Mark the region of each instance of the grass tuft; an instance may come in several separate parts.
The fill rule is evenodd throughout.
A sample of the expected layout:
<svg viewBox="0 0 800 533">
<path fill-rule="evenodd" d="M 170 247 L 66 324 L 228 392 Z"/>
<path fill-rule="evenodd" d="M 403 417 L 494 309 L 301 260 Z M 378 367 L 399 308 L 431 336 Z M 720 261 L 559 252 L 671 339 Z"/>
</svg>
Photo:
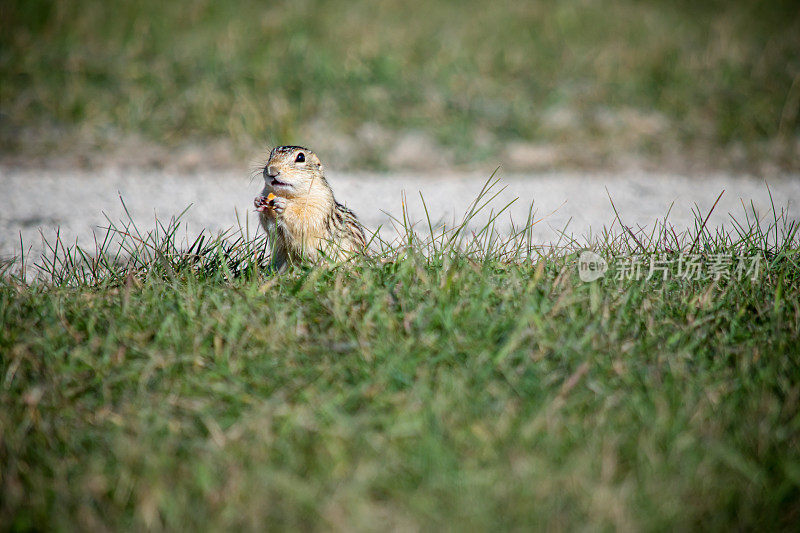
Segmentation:
<svg viewBox="0 0 800 533">
<path fill-rule="evenodd" d="M 694 227 L 678 232 L 666 217 L 648 228 L 626 226 L 621 213 L 597 235 L 580 240 L 564 232 L 558 247 L 532 242 L 530 228 L 539 221 L 535 212 L 504 234 L 494 225 L 504 211 L 490 205 L 502 184 L 491 177 L 464 216 L 450 224 L 411 221 L 403 208 L 393 239 L 378 231 L 372 236 L 371 255 L 348 263 L 293 267 L 280 275 L 269 270 L 270 238 L 240 227 L 217 236 L 203 235 L 180 241 L 180 215 L 144 233 L 130 220 L 109 224 L 92 251 L 56 240 L 36 266 L 39 279 L 24 279 L 20 262 L 3 265 L 0 282 L 0 523 L 10 529 L 262 529 L 456 529 L 590 528 L 639 529 L 791 529 L 800 512 L 800 279 L 798 222 L 783 208 L 764 214 L 745 204 L 728 230 L 707 227 L 708 214 L 698 210 Z M 590 284 L 579 280 L 576 262 L 587 247 L 616 267 L 632 258 L 670 260 L 668 273 L 634 279 L 608 274 Z M 709 270 L 720 255 L 733 258 L 724 275 L 694 279 L 680 277 L 678 258 L 690 257 Z M 735 275 L 738 257 L 759 258 L 757 274 Z"/>
</svg>

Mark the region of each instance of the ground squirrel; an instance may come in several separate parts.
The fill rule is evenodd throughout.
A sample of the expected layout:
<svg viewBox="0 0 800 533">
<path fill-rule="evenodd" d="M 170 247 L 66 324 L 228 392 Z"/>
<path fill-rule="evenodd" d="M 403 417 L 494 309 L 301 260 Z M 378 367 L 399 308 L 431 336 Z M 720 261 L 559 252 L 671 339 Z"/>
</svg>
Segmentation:
<svg viewBox="0 0 800 533">
<path fill-rule="evenodd" d="M 309 149 L 298 146 L 280 146 L 273 149 L 263 170 L 265 185 L 260 195 L 255 198 L 254 203 L 263 227 L 268 230 L 275 229 L 275 244 L 273 264 L 278 270 L 288 263 L 298 261 L 304 258 L 315 262 L 321 255 L 336 260 L 341 260 L 353 254 L 365 251 L 366 241 L 363 229 L 354 212 L 336 201 L 324 174 L 324 169 L 317 155 Z"/>
</svg>

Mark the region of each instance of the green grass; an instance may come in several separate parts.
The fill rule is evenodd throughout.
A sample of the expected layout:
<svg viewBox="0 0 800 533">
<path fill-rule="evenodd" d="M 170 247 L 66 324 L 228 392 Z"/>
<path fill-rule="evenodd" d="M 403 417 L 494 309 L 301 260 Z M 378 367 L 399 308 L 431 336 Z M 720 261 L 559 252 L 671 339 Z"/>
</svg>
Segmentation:
<svg viewBox="0 0 800 533">
<path fill-rule="evenodd" d="M 796 166 L 796 139 L 800 129 L 800 17 L 793 1 L 669 2 L 627 0 L 499 3 L 434 1 L 425 3 L 348 1 L 258 2 L 168 2 L 149 0 L 130 2 L 24 0 L 3 2 L 0 28 L 0 105 L 3 151 L 36 153 L 67 150 L 69 137 L 86 137 L 99 146 L 119 141 L 120 135 L 141 135 L 157 143 L 172 145 L 189 140 L 225 138 L 241 149 L 293 142 L 308 143 L 353 167 L 383 165 L 397 135 L 420 130 L 453 155 L 455 162 L 498 161 L 507 141 L 579 145 L 597 160 L 627 151 L 673 154 L 682 147 L 694 148 L 708 160 L 715 149 L 738 145 L 750 148 L 773 142 L 787 146 L 782 163 Z M 330 139 L 354 139 L 357 148 Z M 30 129 L 45 140 L 30 140 Z"/>
<path fill-rule="evenodd" d="M 617 280 L 611 275 L 589 284 L 578 280 L 575 264 L 577 242 L 554 252 L 530 243 L 529 222 L 511 236 L 499 236 L 490 225 L 473 235 L 461 224 L 414 234 L 404 216 L 397 242 L 374 241 L 375 256 L 344 265 L 298 266 L 277 276 L 264 269 L 269 244 L 240 232 L 179 246 L 175 220 L 148 235 L 129 224 L 116 224 L 93 254 L 57 243 L 39 266 L 44 280 L 26 281 L 7 264 L 0 285 L 0 519 L 3 529 L 335 529 L 344 530 L 425 529 L 739 529 L 790 530 L 800 514 L 800 282 L 798 224 L 778 209 L 758 220 L 750 209 L 728 234 L 706 228 L 700 212 L 694 230 L 673 233 L 667 221 L 638 233 L 617 225 L 601 233 L 592 247 L 611 261 L 630 255 L 697 253 L 707 262 L 716 252 L 761 257 L 763 266 L 756 280 Z M 475 220 L 492 187 L 462 221 Z"/>
</svg>

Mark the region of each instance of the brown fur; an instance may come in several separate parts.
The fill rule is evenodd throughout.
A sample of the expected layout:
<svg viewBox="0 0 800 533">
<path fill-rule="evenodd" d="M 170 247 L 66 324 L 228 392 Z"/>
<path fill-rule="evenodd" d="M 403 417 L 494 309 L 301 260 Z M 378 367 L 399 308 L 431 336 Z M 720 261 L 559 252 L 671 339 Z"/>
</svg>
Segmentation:
<svg viewBox="0 0 800 533">
<path fill-rule="evenodd" d="M 274 229 L 276 238 L 274 261 L 275 267 L 282 268 L 286 263 L 304 260 L 318 261 L 323 256 L 335 260 L 342 260 L 356 253 L 364 253 L 366 242 L 362 226 L 353 212 L 335 200 L 333 193 L 324 175 L 324 169 L 317 155 L 306 148 L 297 146 L 282 146 L 273 149 L 264 168 L 265 186 L 260 197 L 256 198 L 256 205 L 267 206 L 259 208 L 261 224 L 268 230 Z M 276 195 L 283 209 L 276 209 L 264 199 L 271 193 Z M 299 153 L 305 161 L 297 162 Z"/>
</svg>

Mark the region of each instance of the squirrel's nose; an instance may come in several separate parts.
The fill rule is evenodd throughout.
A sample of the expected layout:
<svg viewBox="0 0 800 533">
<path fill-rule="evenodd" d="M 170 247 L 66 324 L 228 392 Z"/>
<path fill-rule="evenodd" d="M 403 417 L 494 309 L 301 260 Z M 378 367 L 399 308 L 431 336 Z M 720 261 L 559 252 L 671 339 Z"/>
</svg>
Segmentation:
<svg viewBox="0 0 800 533">
<path fill-rule="evenodd" d="M 274 166 L 269 166 L 264 168 L 264 174 L 265 178 L 269 177 L 272 178 L 276 177 L 279 173 L 279 170 Z"/>
</svg>

